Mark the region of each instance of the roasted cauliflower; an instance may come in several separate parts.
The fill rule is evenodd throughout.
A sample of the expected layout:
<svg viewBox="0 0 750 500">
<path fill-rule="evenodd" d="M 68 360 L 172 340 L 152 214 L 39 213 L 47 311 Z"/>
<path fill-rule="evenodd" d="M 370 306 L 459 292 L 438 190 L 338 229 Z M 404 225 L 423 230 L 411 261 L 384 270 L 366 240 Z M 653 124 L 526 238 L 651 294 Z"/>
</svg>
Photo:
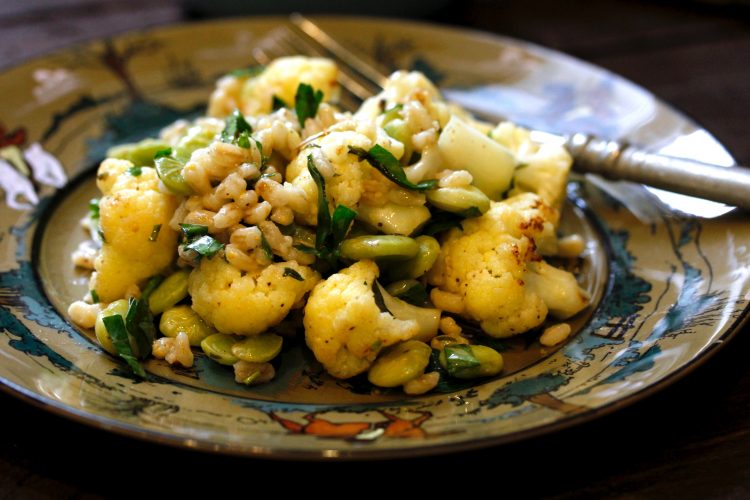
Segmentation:
<svg viewBox="0 0 750 500">
<path fill-rule="evenodd" d="M 303 306 L 303 297 L 313 288 L 320 278 L 319 274 L 306 266 L 302 266 L 293 261 L 272 264 L 255 274 L 244 273 L 221 258 L 215 257 L 208 259 L 203 259 L 198 267 L 190 274 L 188 290 L 192 298 L 192 307 L 205 321 L 222 333 L 241 335 L 256 335 L 281 322 L 291 309 Z M 294 270 L 302 280 L 296 279 L 287 269 Z"/>
<path fill-rule="evenodd" d="M 102 302 L 108 303 L 124 297 L 129 289 L 154 275 L 161 273 L 170 266 L 176 256 L 177 233 L 168 226 L 178 203 L 176 197 L 159 191 L 159 179 L 154 169 L 147 167 L 136 167 L 128 160 L 108 159 L 100 165 L 97 175 L 97 183 L 103 194 L 99 204 L 100 228 L 103 238 L 102 248 L 94 264 L 96 273 L 90 284 L 90 289 L 94 290 Z"/>
<path fill-rule="evenodd" d="M 463 221 L 463 230 L 454 229 L 443 239 L 441 256 L 428 274 L 428 281 L 443 291 L 454 295 L 461 304 L 453 310 L 480 323 L 483 330 L 493 337 L 505 337 L 519 334 L 540 325 L 545 319 L 552 305 L 557 312 L 574 313 L 585 307 L 586 301 L 567 300 L 570 296 L 581 297 L 586 294 L 579 290 L 574 277 L 563 270 L 550 271 L 551 266 L 537 263 L 542 260 L 537 249 L 537 241 L 552 247 L 555 237 L 552 221 L 556 220 L 557 212 L 546 204 L 536 195 L 528 193 L 500 202 L 493 202 L 489 211 L 480 217 Z M 556 288 L 545 288 L 545 281 L 553 277 Z M 534 286 L 527 286 L 526 281 L 532 271 Z M 563 275 L 570 278 L 561 279 Z"/>
<path fill-rule="evenodd" d="M 382 348 L 417 336 L 421 328 L 416 320 L 399 320 L 387 312 L 382 312 L 376 303 L 372 289 L 379 274 L 378 266 L 370 260 L 363 260 L 343 269 L 317 285 L 309 296 L 304 312 L 305 340 L 317 359 L 333 377 L 345 379 L 367 371 Z"/>
</svg>

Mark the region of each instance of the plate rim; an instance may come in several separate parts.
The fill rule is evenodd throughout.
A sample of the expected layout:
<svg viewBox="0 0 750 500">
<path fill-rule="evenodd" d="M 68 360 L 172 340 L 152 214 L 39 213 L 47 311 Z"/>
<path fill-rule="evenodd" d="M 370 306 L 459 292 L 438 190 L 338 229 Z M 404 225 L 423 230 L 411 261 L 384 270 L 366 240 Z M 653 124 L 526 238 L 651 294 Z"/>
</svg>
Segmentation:
<svg viewBox="0 0 750 500">
<path fill-rule="evenodd" d="M 221 444 L 200 438 L 189 439 L 94 414 L 74 407 L 36 393 L 1 376 L 0 387 L 4 392 L 43 410 L 93 428 L 148 442 L 186 449 L 229 455 L 276 459 L 313 460 L 360 460 L 390 458 L 397 453 L 401 457 L 414 457 L 466 451 L 512 443 L 573 427 L 609 414 L 647 398 L 673 384 L 706 363 L 745 326 L 750 318 L 750 302 L 720 336 L 689 361 L 652 384 L 629 395 L 595 408 L 571 415 L 565 415 L 552 422 L 527 429 L 489 437 L 431 445 L 423 440 L 416 446 L 377 449 L 369 448 L 356 448 L 341 450 L 333 457 L 327 455 L 322 447 L 318 449 L 260 447 L 249 445 L 226 443 Z M 730 151 L 708 130 L 691 117 L 639 84 L 605 68 L 558 50 L 520 39 L 471 28 L 419 20 L 385 18 L 373 16 L 331 15 L 310 16 L 317 20 L 355 22 L 359 20 L 392 26 L 403 25 L 417 25 L 430 29 L 483 39 L 495 43 L 500 42 L 529 47 L 555 57 L 562 57 L 615 78 L 651 96 L 660 104 L 693 126 L 705 132 L 736 161 Z M 93 36 L 59 48 L 52 49 L 7 66 L 0 67 L 0 75 L 27 65 L 32 65 L 48 57 L 95 44 L 107 39 L 116 41 L 127 37 L 172 32 L 194 28 L 258 22 L 287 21 L 285 16 L 267 15 L 180 21 L 121 31 L 109 37 Z"/>
</svg>

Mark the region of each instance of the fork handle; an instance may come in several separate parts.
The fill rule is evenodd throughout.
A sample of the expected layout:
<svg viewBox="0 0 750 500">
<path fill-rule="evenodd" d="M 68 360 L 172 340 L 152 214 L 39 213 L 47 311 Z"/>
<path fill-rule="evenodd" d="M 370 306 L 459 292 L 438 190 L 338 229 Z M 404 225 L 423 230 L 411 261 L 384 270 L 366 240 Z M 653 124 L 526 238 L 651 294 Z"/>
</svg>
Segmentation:
<svg viewBox="0 0 750 500">
<path fill-rule="evenodd" d="M 600 139 L 587 134 L 577 133 L 567 137 L 566 146 L 575 160 L 574 168 L 579 172 L 594 173 L 616 180 L 628 180 L 675 192 L 707 199 L 750 210 L 750 169 L 742 166 L 723 167 L 693 160 L 673 157 L 647 152 L 620 142 Z"/>
</svg>

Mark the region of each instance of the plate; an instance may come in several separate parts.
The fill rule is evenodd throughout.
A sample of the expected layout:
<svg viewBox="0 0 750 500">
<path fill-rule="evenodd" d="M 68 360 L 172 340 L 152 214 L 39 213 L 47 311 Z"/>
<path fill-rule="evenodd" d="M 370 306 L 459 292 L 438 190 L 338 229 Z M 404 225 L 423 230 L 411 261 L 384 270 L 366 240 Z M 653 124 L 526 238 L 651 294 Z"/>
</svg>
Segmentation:
<svg viewBox="0 0 750 500">
<path fill-rule="evenodd" d="M 354 382 L 338 383 L 320 374 L 303 349 L 284 351 L 281 375 L 271 385 L 248 389 L 233 383 L 231 373 L 199 357 L 194 369 L 174 372 L 158 361 L 148 362 L 149 380 L 133 380 L 122 363 L 101 351 L 90 333 L 71 326 L 65 306 L 85 293 L 87 276 L 75 272 L 68 256 L 83 235 L 77 224 L 95 190 L 92 173 L 109 146 L 150 136 L 175 119 L 200 115 L 216 79 L 230 70 L 248 65 L 253 45 L 284 20 L 276 18 L 255 18 L 173 26 L 93 42 L 30 61 L 0 74 L 0 186 L 3 192 L 0 220 L 0 381 L 12 392 L 57 413 L 120 433 L 167 444 L 234 454 L 302 458 L 400 457 L 460 450 L 516 440 L 585 421 L 650 394 L 698 365 L 736 332 L 747 315 L 750 284 L 750 226 L 723 206 L 587 177 L 571 179 L 564 231 L 583 234 L 588 247 L 577 265 L 583 284 L 594 296 L 592 307 L 574 320 L 575 336 L 558 349 L 544 349 L 532 335 L 505 343 L 507 367 L 501 377 L 468 387 L 447 387 L 445 392 L 411 398 L 393 393 L 371 394 Z M 319 17 L 320 25 L 338 39 L 373 54 L 387 67 L 423 70 L 454 100 L 479 103 L 525 125 L 560 132 L 582 131 L 636 142 L 652 149 L 727 165 L 734 161 L 712 135 L 630 82 L 573 58 L 520 41 L 432 25 L 370 19 Z M 696 218 L 691 211 L 718 217 Z"/>
</svg>

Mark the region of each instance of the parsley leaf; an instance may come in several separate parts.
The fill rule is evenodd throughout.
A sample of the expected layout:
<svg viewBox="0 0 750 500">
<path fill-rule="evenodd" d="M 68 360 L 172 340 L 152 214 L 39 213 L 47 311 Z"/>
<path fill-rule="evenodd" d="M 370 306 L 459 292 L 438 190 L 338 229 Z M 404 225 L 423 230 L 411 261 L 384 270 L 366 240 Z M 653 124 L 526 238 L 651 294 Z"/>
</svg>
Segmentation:
<svg viewBox="0 0 750 500">
<path fill-rule="evenodd" d="M 96 290 L 91 289 L 93 290 L 90 290 L 90 294 L 92 299 L 92 303 L 96 304 L 100 302 L 100 299 Z"/>
<path fill-rule="evenodd" d="M 200 236 L 207 235 L 208 233 L 208 227 L 204 225 L 194 224 L 190 224 L 180 223 L 180 229 L 184 236 L 188 241 Z"/>
<path fill-rule="evenodd" d="M 168 157 L 171 156 L 173 151 L 171 147 L 167 147 L 169 148 L 162 149 L 157 151 L 154 155 L 154 160 L 164 157 Z"/>
<path fill-rule="evenodd" d="M 321 90 L 314 90 L 312 86 L 306 83 L 300 83 L 295 94 L 295 110 L 301 127 L 303 127 L 307 118 L 314 118 L 317 113 L 319 105 L 323 99 L 324 95 Z"/>
<path fill-rule="evenodd" d="M 317 217 L 316 240 L 315 246 L 318 251 L 323 250 L 331 232 L 331 217 L 327 200 L 325 186 L 325 180 L 315 165 L 313 160 L 312 155 L 308 155 L 307 160 L 308 169 L 318 189 L 318 212 Z"/>
<path fill-rule="evenodd" d="M 115 315 L 106 316 L 102 318 L 105 327 L 109 335 L 113 345 L 119 356 L 127 362 L 134 374 L 142 378 L 146 378 L 146 374 L 144 370 L 133 353 L 130 342 L 124 319 L 120 314 L 113 314 Z"/>
<path fill-rule="evenodd" d="M 209 235 L 204 235 L 184 245 L 184 248 L 195 252 L 202 257 L 212 258 L 216 253 L 223 249 L 225 245 Z"/>
<path fill-rule="evenodd" d="M 252 133 L 252 128 L 238 109 L 235 109 L 225 120 L 225 126 L 220 137 L 221 141 L 227 143 L 236 143 L 243 132 L 248 134 Z"/>
<path fill-rule="evenodd" d="M 338 205 L 335 209 L 331 219 L 333 244 L 337 248 L 345 238 L 354 219 L 357 215 L 357 212 L 343 205 Z"/>
<path fill-rule="evenodd" d="M 299 281 L 304 281 L 304 278 L 295 270 L 291 268 L 285 266 L 282 277 L 291 277 Z"/>
<path fill-rule="evenodd" d="M 444 351 L 446 359 L 446 367 L 449 374 L 454 376 L 463 370 L 479 366 L 481 364 L 474 354 L 470 346 L 465 344 L 449 344 L 444 347 Z"/>
<path fill-rule="evenodd" d="M 369 151 L 359 147 L 349 146 L 349 153 L 358 157 L 360 161 L 367 161 L 387 178 L 399 186 L 409 189 L 421 191 L 433 189 L 437 187 L 438 181 L 435 179 L 425 180 L 415 184 L 409 181 L 399 161 L 386 149 L 381 146 L 376 144 Z"/>
<path fill-rule="evenodd" d="M 278 96 L 275 93 L 272 98 L 272 111 L 276 111 L 283 108 L 287 108 L 289 107 L 287 103 Z"/>
<path fill-rule="evenodd" d="M 89 209 L 89 215 L 91 219 L 99 219 L 100 215 L 100 199 L 96 198 L 90 200 L 88 207 Z"/>
<path fill-rule="evenodd" d="M 128 173 L 133 176 L 136 177 L 140 176 L 142 173 L 142 167 L 140 166 L 134 166 L 128 169 Z"/>
<path fill-rule="evenodd" d="M 343 205 L 338 205 L 331 216 L 326 195 L 324 178 L 315 165 L 311 155 L 308 155 L 307 165 L 310 173 L 318 189 L 318 211 L 315 244 L 315 253 L 318 258 L 326 262 L 329 266 L 334 267 L 339 257 L 339 249 L 355 217 L 357 212 Z"/>
<path fill-rule="evenodd" d="M 134 340 L 137 347 L 136 357 L 140 359 L 145 359 L 150 355 L 156 332 L 153 315 L 150 310 L 149 305 L 149 299 L 154 290 L 160 285 L 163 280 L 162 276 L 157 275 L 151 278 L 142 292 L 140 299 L 132 298 L 129 299 L 128 308 L 125 318 L 126 329 L 129 336 Z"/>
</svg>

